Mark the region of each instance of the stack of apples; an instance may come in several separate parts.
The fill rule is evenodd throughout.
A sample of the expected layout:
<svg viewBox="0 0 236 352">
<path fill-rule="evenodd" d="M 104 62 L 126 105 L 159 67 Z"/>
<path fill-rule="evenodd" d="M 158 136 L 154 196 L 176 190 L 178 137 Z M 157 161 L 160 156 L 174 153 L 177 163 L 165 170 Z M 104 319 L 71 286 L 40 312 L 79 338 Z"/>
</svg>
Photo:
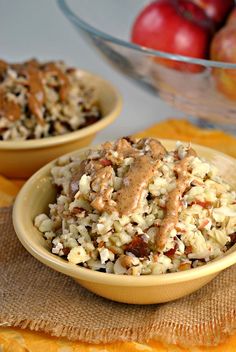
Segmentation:
<svg viewBox="0 0 236 352">
<path fill-rule="evenodd" d="M 140 13 L 135 20 L 131 32 L 131 41 L 142 46 L 173 54 L 182 55 L 194 58 L 236 63 L 236 6 L 234 0 L 157 0 L 148 4 Z M 221 70 L 216 70 L 216 76 L 219 88 L 222 91 L 230 98 L 236 99 L 236 70 Z M 159 61 L 172 68 L 179 70 L 186 70 L 186 64 L 180 61 L 165 60 L 161 59 Z M 202 71 L 197 66 L 189 65 L 187 71 L 196 72 Z"/>
</svg>

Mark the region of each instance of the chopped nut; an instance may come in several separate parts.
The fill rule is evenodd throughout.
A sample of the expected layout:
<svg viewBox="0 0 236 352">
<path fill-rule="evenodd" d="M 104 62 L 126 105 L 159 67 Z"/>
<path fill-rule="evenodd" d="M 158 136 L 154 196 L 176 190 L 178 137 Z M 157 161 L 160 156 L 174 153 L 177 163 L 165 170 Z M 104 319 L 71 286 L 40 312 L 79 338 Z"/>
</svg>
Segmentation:
<svg viewBox="0 0 236 352">
<path fill-rule="evenodd" d="M 179 267 L 179 270 L 182 271 L 188 270 L 191 269 L 191 263 L 181 263 Z"/>
</svg>

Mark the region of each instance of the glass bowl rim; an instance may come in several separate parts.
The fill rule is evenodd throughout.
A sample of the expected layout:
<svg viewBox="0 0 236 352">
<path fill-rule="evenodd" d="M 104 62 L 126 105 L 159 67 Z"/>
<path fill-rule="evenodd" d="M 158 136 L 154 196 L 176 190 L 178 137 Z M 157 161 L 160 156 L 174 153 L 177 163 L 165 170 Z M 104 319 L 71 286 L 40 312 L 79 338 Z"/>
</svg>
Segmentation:
<svg viewBox="0 0 236 352">
<path fill-rule="evenodd" d="M 117 38 L 98 29 L 92 26 L 85 21 L 81 18 L 77 16 L 69 6 L 66 0 L 57 0 L 57 4 L 63 13 L 68 19 L 72 23 L 76 26 L 93 36 L 103 39 L 107 41 L 142 53 L 146 55 L 154 56 L 190 64 L 196 64 L 207 67 L 211 68 L 211 67 L 231 69 L 236 69 L 236 63 L 233 63 L 218 61 L 203 59 L 194 58 L 181 55 L 172 54 L 151 49 L 130 42 Z"/>
</svg>

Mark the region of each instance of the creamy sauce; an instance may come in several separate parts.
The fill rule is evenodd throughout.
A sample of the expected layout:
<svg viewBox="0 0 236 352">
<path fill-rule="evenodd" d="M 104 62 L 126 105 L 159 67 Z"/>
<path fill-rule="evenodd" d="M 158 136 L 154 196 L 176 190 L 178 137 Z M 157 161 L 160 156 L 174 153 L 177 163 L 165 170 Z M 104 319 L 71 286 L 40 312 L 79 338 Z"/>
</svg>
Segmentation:
<svg viewBox="0 0 236 352">
<path fill-rule="evenodd" d="M 48 72 L 58 77 L 59 85 L 59 96 L 62 102 L 67 99 L 69 91 L 69 81 L 66 75 L 53 63 L 48 63 L 44 65 L 40 65 L 37 60 L 33 60 L 26 62 L 23 64 L 15 64 L 9 65 L 5 62 L 0 60 L 0 77 L 3 76 L 8 68 L 12 68 L 14 70 L 19 74 L 25 76 L 27 80 L 24 85 L 28 88 L 28 103 L 30 112 L 36 117 L 38 122 L 42 125 L 44 124 L 43 111 L 43 106 L 45 102 L 45 93 L 43 85 L 43 81 L 44 77 Z M 7 99 L 6 93 L 2 90 L 0 93 L 0 115 L 4 116 L 11 121 L 15 121 L 19 119 L 21 114 L 21 109 L 20 105 L 14 102 Z"/>
<path fill-rule="evenodd" d="M 147 187 L 149 183 L 153 176 L 157 166 L 157 162 L 166 152 L 164 146 L 159 142 L 153 139 L 145 139 L 141 141 L 148 142 L 150 149 L 150 155 L 144 155 L 140 156 L 139 151 L 134 149 L 130 143 L 126 139 L 122 139 L 118 142 L 117 149 L 118 153 L 124 157 L 131 156 L 136 158 L 124 178 L 122 187 L 117 193 L 117 199 L 116 199 L 118 211 L 119 211 L 120 215 L 129 215 L 137 209 L 139 205 L 142 195 L 143 190 Z"/>
<path fill-rule="evenodd" d="M 159 250 L 163 250 L 171 230 L 175 228 L 176 224 L 178 221 L 178 212 L 180 204 L 179 203 L 181 198 L 183 194 L 186 190 L 189 185 L 189 181 L 188 172 L 189 164 L 191 157 L 196 155 L 195 151 L 190 148 L 186 155 L 183 159 L 179 161 L 175 168 L 177 175 L 176 187 L 169 193 L 168 200 L 166 206 L 166 213 L 156 237 L 157 247 Z"/>
<path fill-rule="evenodd" d="M 117 193 L 117 199 L 116 199 L 118 211 L 119 211 L 120 215 L 130 215 L 138 208 L 140 200 L 141 200 L 142 192 L 147 186 L 154 174 L 155 168 L 156 170 L 156 165 L 153 161 L 150 156 L 144 155 L 136 158 L 124 178 L 122 187 Z"/>
<path fill-rule="evenodd" d="M 19 105 L 13 101 L 7 99 L 4 91 L 0 90 L 0 115 L 4 116 L 10 120 L 11 121 L 15 121 L 19 119 L 21 114 L 21 109 Z"/>
<path fill-rule="evenodd" d="M 44 103 L 45 99 L 45 94 L 42 82 L 42 72 L 34 65 L 28 65 L 28 66 L 25 71 L 27 76 L 28 76 L 28 81 L 29 89 L 28 100 L 29 108 L 32 114 L 37 118 L 38 122 L 42 125 L 45 123 L 44 120 L 42 111 L 42 107 Z"/>
<path fill-rule="evenodd" d="M 158 159 L 166 154 L 167 151 L 166 150 L 162 144 L 158 141 L 154 139 L 150 138 L 152 139 L 149 139 L 149 145 L 150 147 L 151 155 L 154 159 Z"/>
<path fill-rule="evenodd" d="M 101 212 L 103 211 L 109 213 L 113 212 L 115 203 L 111 198 L 113 189 L 111 186 L 112 182 L 113 174 L 114 172 L 112 167 L 110 166 L 106 166 L 106 167 L 99 169 L 96 174 L 91 183 L 91 189 L 95 192 L 93 201 L 91 202 L 91 206 L 97 210 Z"/>
<path fill-rule="evenodd" d="M 59 96 L 60 96 L 61 101 L 65 101 L 67 99 L 69 91 L 69 81 L 66 75 L 53 63 L 49 63 L 44 66 L 44 70 L 45 72 L 49 72 L 57 76 L 60 82 Z"/>
<path fill-rule="evenodd" d="M 0 79 L 1 79 L 3 75 L 4 77 L 5 72 L 7 71 L 8 65 L 5 61 L 1 60 L 0 61 Z"/>
<path fill-rule="evenodd" d="M 130 143 L 125 139 L 123 138 L 119 140 L 116 146 L 116 150 L 120 158 L 134 157 L 138 154 L 138 150 L 134 149 Z"/>
</svg>

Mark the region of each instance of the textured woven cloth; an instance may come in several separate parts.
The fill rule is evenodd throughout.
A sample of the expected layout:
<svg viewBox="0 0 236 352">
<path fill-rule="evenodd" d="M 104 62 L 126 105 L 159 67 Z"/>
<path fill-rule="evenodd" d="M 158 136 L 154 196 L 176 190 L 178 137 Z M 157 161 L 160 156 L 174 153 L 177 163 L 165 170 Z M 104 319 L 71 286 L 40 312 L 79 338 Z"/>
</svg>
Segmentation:
<svg viewBox="0 0 236 352">
<path fill-rule="evenodd" d="M 40 263 L 26 252 L 16 237 L 11 220 L 11 208 L 1 208 L 0 213 L 0 235 L 1 239 L 0 254 L 0 326 L 16 326 L 49 333 L 55 336 L 65 336 L 70 339 L 79 340 L 92 343 L 122 341 L 147 341 L 151 339 L 156 339 L 171 343 L 195 345 L 215 345 L 236 330 L 236 266 L 230 268 L 219 275 L 209 284 L 195 293 L 180 300 L 160 305 L 138 306 L 121 304 L 106 300 L 91 293 L 83 288 L 72 279 L 50 269 Z"/>
</svg>

